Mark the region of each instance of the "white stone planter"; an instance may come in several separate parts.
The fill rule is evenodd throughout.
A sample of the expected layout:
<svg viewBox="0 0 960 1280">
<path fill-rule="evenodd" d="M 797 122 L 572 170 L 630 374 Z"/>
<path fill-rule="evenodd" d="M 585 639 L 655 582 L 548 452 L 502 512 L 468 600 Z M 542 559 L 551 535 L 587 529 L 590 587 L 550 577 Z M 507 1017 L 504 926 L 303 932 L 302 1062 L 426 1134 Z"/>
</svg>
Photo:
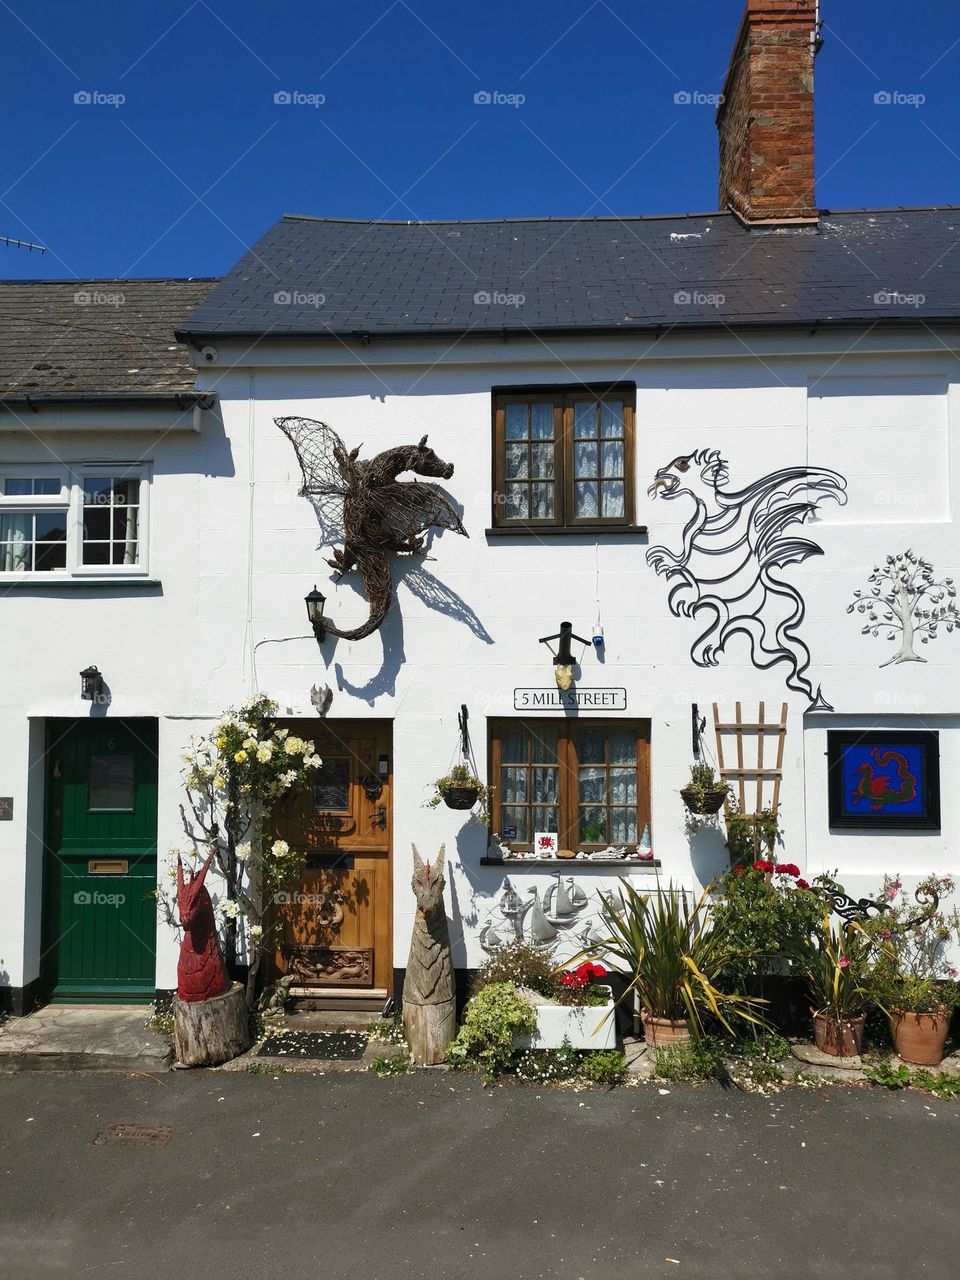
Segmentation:
<svg viewBox="0 0 960 1280">
<path fill-rule="evenodd" d="M 514 1043 L 517 1048 L 550 1049 L 563 1047 L 565 1039 L 575 1049 L 596 1051 L 616 1048 L 616 1024 L 612 991 L 608 988 L 608 1002 L 601 1006 L 572 1007 L 553 1004 L 536 1004 L 537 1031 L 533 1034 L 517 1036 Z"/>
</svg>

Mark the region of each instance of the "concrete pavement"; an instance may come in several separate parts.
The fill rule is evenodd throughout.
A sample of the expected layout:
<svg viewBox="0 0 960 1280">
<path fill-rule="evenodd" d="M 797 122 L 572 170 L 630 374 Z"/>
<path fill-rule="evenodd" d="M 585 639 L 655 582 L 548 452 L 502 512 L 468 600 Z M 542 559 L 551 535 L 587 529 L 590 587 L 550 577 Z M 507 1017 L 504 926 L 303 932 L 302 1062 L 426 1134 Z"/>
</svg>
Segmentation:
<svg viewBox="0 0 960 1280">
<path fill-rule="evenodd" d="M 354 1073 L 264 1075 L 198 1072 L 127 1076 L 99 1073 L 63 1075 L 23 1073 L 0 1078 L 0 1273 L 12 1280 L 70 1276 L 165 1280 L 180 1274 L 239 1280 L 268 1275 L 329 1280 L 501 1280 L 608 1280 L 612 1277 L 736 1277 L 953 1278 L 960 1252 L 956 1189 L 960 1182 L 960 1105 L 915 1094 L 826 1086 L 787 1090 L 768 1098 L 723 1091 L 719 1085 L 573 1090 L 483 1086 L 473 1078 L 432 1071 L 386 1080 Z M 117 1123 L 172 1125 L 174 1138 L 164 1147 L 93 1145 L 98 1132 Z"/>
</svg>

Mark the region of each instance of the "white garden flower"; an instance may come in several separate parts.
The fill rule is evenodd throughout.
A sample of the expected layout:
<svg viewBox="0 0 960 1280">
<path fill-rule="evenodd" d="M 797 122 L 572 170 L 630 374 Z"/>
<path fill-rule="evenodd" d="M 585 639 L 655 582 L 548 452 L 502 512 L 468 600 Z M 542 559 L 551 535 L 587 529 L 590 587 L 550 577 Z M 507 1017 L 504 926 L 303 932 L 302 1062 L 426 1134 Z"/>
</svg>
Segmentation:
<svg viewBox="0 0 960 1280">
<path fill-rule="evenodd" d="M 279 741 L 283 742 L 289 735 L 289 730 L 285 728 L 280 728 L 275 730 L 274 735 Z"/>
<path fill-rule="evenodd" d="M 262 743 L 257 749 L 257 760 L 261 763 L 268 763 L 272 757 L 273 749 L 271 745 L 267 743 Z"/>
<path fill-rule="evenodd" d="M 271 853 L 278 858 L 286 856 L 290 851 L 288 843 L 283 840 L 278 840 L 273 843 Z"/>
<path fill-rule="evenodd" d="M 304 746 L 302 740 L 294 736 L 289 736 L 284 743 L 284 749 L 287 754 L 292 756 L 302 754 Z"/>
<path fill-rule="evenodd" d="M 304 757 L 304 765 L 308 768 L 317 768 L 321 767 L 322 763 L 321 757 L 317 754 Z"/>
<path fill-rule="evenodd" d="M 263 926 L 255 924 L 250 926 L 249 931 L 252 938 L 258 938 L 262 936 L 263 932 Z"/>
<path fill-rule="evenodd" d="M 257 749 L 258 745 L 257 740 L 252 736 L 247 736 L 242 743 L 243 748 L 248 751 L 253 751 Z"/>
</svg>

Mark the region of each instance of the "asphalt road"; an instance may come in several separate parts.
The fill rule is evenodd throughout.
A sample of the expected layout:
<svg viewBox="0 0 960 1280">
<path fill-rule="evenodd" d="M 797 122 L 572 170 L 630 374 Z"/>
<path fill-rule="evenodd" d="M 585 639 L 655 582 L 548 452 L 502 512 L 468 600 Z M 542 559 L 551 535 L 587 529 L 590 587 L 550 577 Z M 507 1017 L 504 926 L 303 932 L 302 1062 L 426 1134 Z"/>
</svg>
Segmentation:
<svg viewBox="0 0 960 1280">
<path fill-rule="evenodd" d="M 159 1077 L 25 1074 L 0 1076 L 0 1276 L 7 1280 L 70 1276 L 115 1280 L 265 1280 L 407 1280 L 520 1280 L 639 1277 L 842 1277 L 954 1279 L 960 1269 L 960 1103 L 850 1088 L 791 1089 L 768 1098 L 723 1091 L 719 1086 L 572 1091 L 524 1087 L 484 1088 L 473 1079 L 433 1072 L 387 1081 L 359 1074 L 263 1076 L 183 1072 Z M 92 1145 L 99 1131 L 116 1122 L 174 1126 L 174 1137 L 165 1149 Z"/>
</svg>

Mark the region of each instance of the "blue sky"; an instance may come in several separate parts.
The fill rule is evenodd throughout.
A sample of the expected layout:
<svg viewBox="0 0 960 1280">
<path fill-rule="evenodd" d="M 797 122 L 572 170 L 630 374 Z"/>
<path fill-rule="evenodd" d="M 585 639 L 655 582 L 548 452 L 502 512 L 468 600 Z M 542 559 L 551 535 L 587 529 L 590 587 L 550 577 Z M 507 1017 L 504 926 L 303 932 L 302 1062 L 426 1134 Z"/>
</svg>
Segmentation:
<svg viewBox="0 0 960 1280">
<path fill-rule="evenodd" d="M 363 218 L 436 218 L 697 212 L 716 208 L 716 141 L 712 106 L 675 103 L 677 92 L 718 93 L 743 5 L 741 0 L 700 0 L 695 6 L 623 0 L 359 0 L 351 5 L 320 0 L 160 0 L 131 5 L 128 0 L 0 0 L 0 36 L 5 55 L 0 91 L 5 125 L 0 167 L 0 233 L 42 242 L 50 248 L 45 257 L 0 247 L 3 277 L 220 275 L 284 212 Z M 955 0 L 823 0 L 826 43 L 817 63 L 818 203 L 830 208 L 960 203 L 960 27 Z M 883 91 L 926 99 L 917 105 L 877 105 L 873 95 Z M 474 102 L 483 91 L 526 99 L 519 105 Z M 275 103 L 277 93 L 303 96 L 301 102 Z M 101 101 L 74 102 L 77 93 L 102 95 Z"/>
</svg>

